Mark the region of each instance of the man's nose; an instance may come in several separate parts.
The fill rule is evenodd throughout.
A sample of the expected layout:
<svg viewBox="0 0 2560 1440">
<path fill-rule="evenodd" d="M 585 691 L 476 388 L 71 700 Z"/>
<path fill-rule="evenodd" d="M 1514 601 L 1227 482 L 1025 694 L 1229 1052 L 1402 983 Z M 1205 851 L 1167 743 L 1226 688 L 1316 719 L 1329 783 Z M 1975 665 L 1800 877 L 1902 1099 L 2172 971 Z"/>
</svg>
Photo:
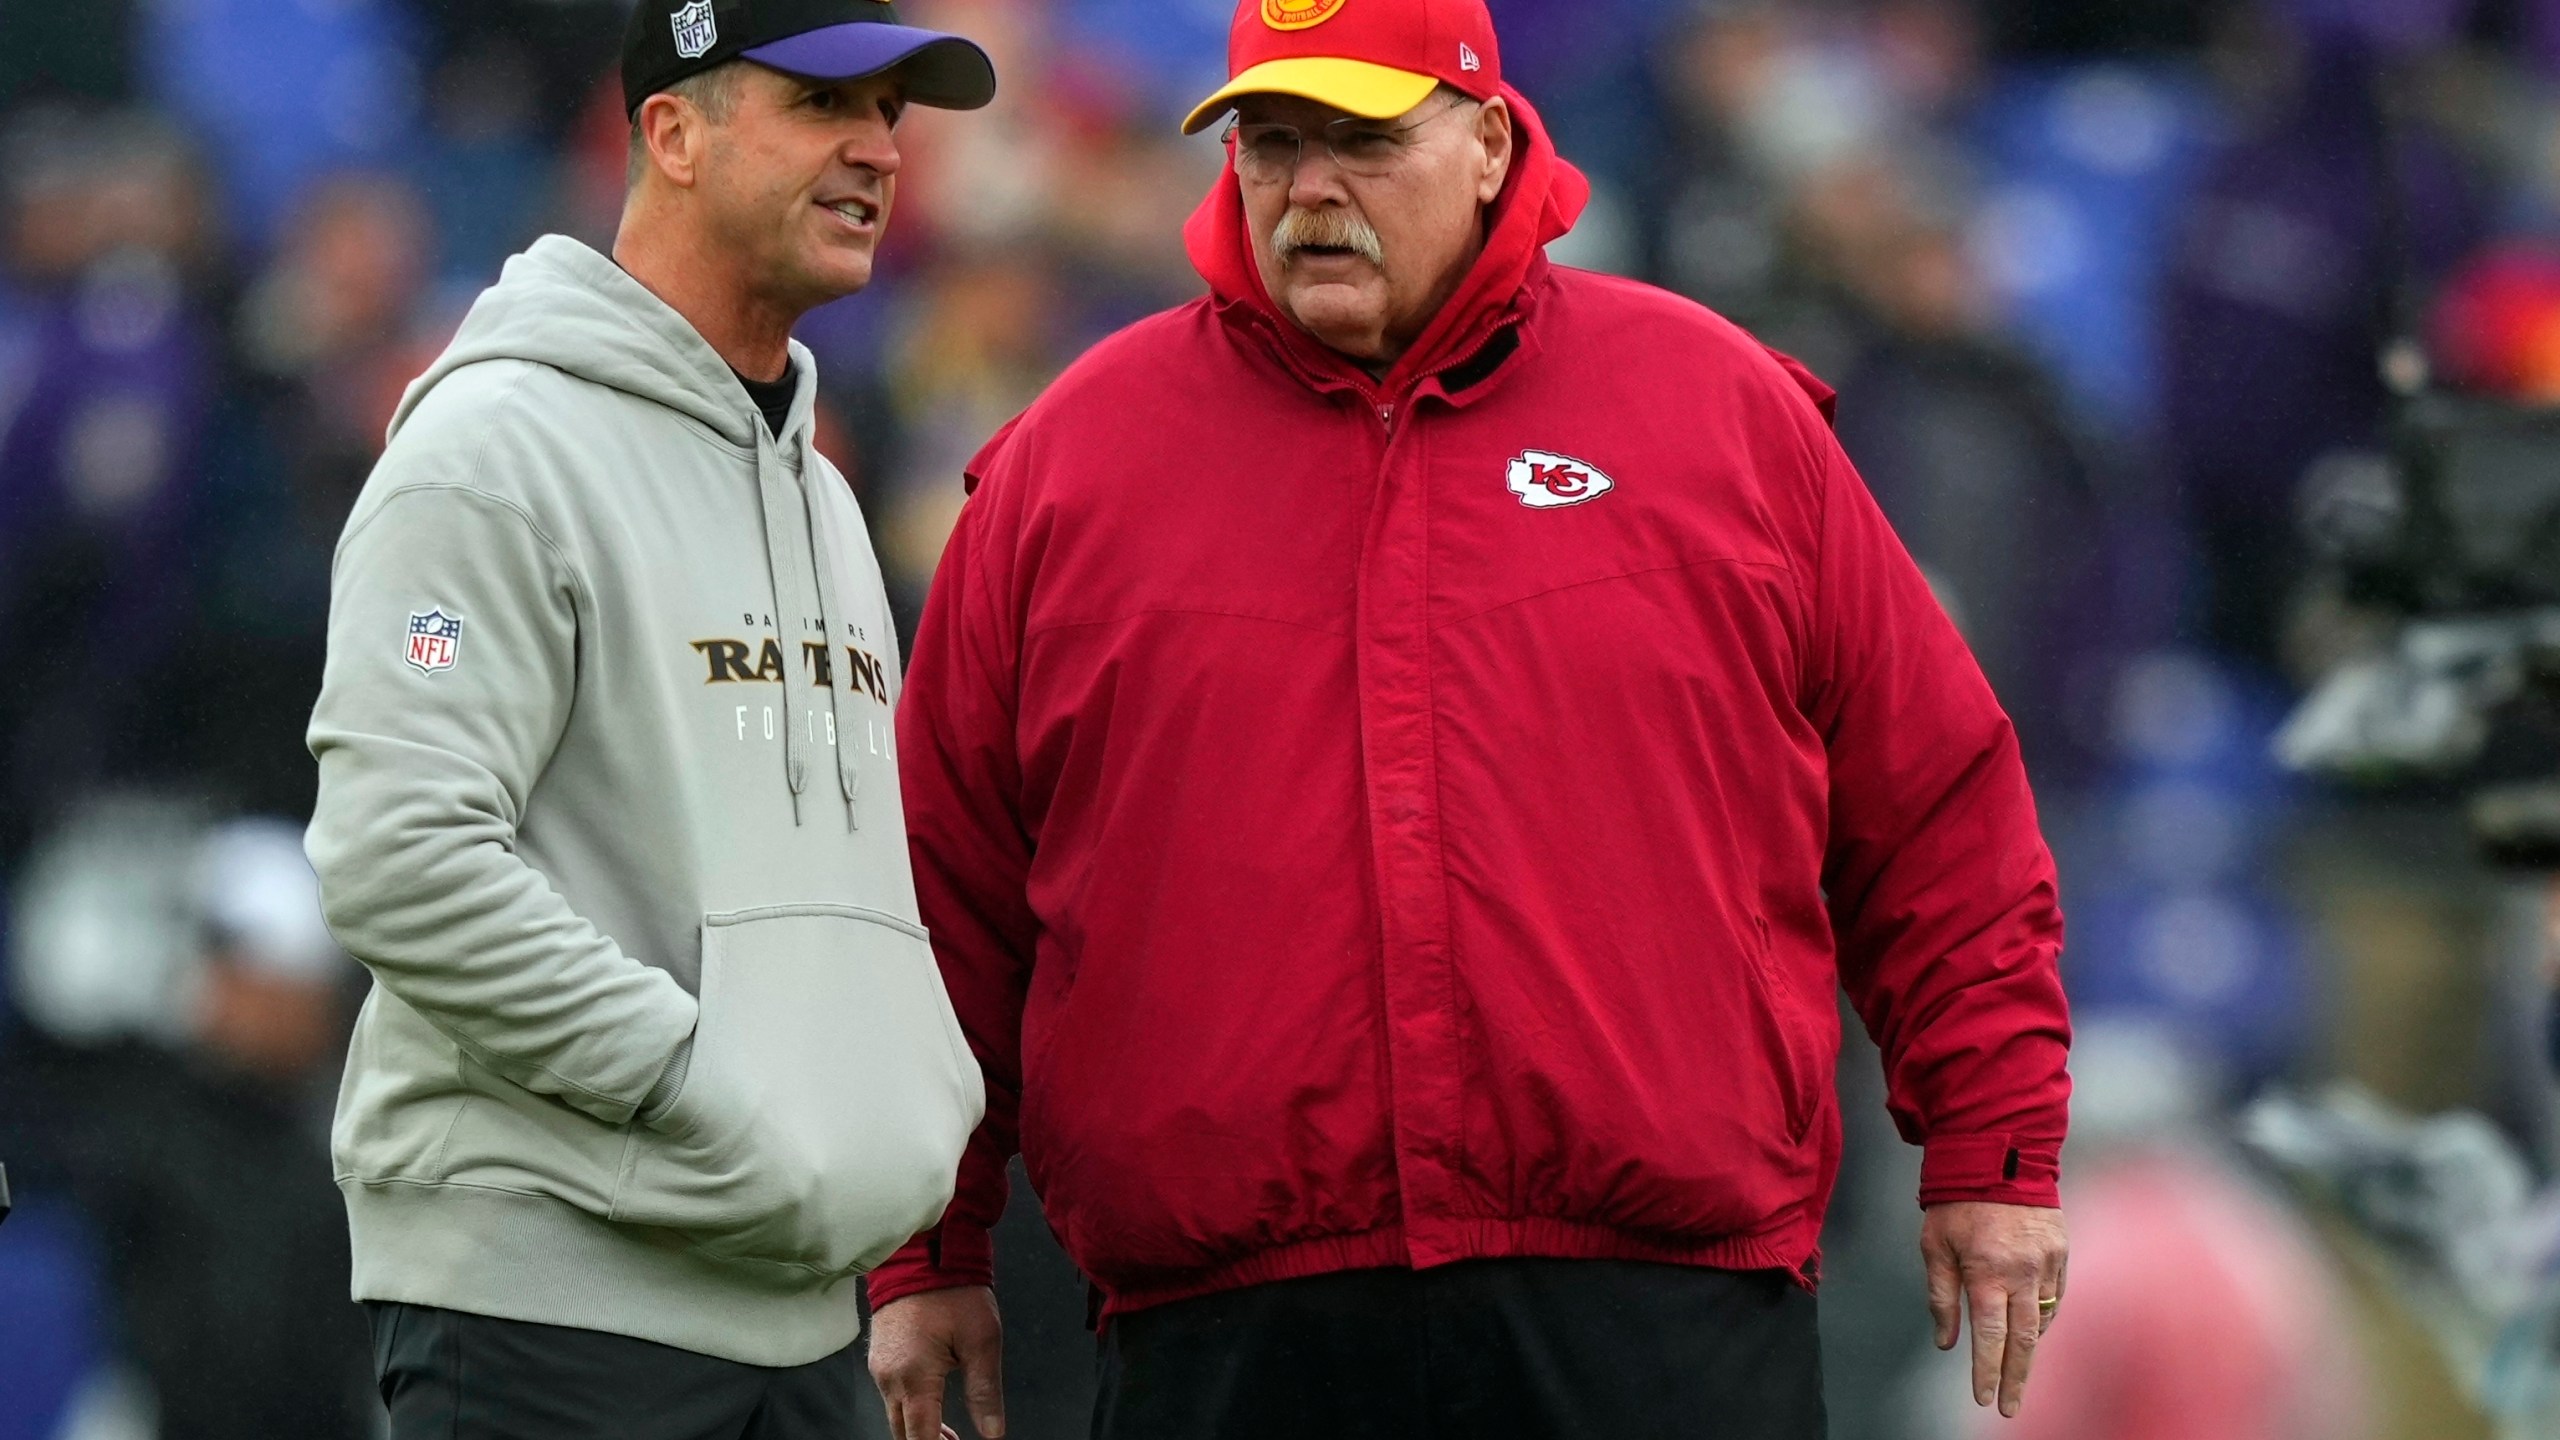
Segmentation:
<svg viewBox="0 0 2560 1440">
<path fill-rule="evenodd" d="M 1329 202 L 1347 203 L 1348 193 L 1339 164 L 1326 141 L 1321 136 L 1310 136 L 1303 141 L 1291 174 L 1289 197 L 1291 204 L 1299 208 L 1316 209 Z"/>
<path fill-rule="evenodd" d="M 903 161 L 894 129 L 885 118 L 875 117 L 859 125 L 839 149 L 839 157 L 846 165 L 870 169 L 884 177 L 894 175 Z"/>
</svg>

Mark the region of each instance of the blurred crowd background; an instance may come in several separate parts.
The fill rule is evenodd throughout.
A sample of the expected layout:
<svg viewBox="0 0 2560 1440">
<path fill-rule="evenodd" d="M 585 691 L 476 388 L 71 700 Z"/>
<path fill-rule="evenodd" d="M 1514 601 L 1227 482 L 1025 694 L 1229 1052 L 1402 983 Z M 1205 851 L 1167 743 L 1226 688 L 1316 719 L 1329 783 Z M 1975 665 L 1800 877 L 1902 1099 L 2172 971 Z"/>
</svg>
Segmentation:
<svg viewBox="0 0 2560 1440">
<path fill-rule="evenodd" d="M 2067 1178 L 2075 1245 L 2071 1292 L 2021 1420 L 2003 1425 L 1967 1405 L 1961 1367 L 1930 1351 L 1915 1245 L 1917 1156 L 1885 1124 L 1874 1054 L 1854 1036 L 1841 1065 L 1852 1142 L 1827 1246 L 1823 1308 L 1834 1431 L 1843 1440 L 2282 1440 L 2560 1435 L 2550 1375 L 2560 1326 L 2547 882 L 2477 861 L 2449 786 L 2339 792 L 2282 774 L 2267 741 L 2307 685 L 2378 635 L 2300 538 L 2304 497 L 2374 465 L 2390 409 L 2375 357 L 2396 326 L 2423 337 L 2445 382 L 2527 403 L 2560 401 L 2560 0 L 1494 0 L 1508 70 L 1597 189 L 1558 261 L 1642 277 L 1718 307 L 1840 387 L 1840 434 L 2016 716 L 2065 876 L 2079 1092 Z M 620 203 L 625 130 L 611 69 L 624 0 L 0 0 L 0 1150 L 20 1205 L 0 1234 L 0 1440 L 362 1436 L 376 1424 L 324 1143 L 327 1112 L 362 971 L 330 945 L 296 842 L 314 787 L 301 733 L 320 675 L 330 551 L 397 398 L 508 255 L 545 230 L 608 243 Z M 915 114 L 879 282 L 804 325 L 822 369 L 822 441 L 858 489 L 910 625 L 961 497 L 960 463 L 1086 344 L 1198 290 L 1177 234 L 1221 158 L 1173 122 L 1222 75 L 1228 0 L 908 0 L 909 17 L 980 37 L 997 57 L 1003 91 L 982 115 Z M 1081 1290 L 1022 1197 L 1003 1237 L 1017 1436 L 1082 1434 L 1091 1352 Z"/>
</svg>

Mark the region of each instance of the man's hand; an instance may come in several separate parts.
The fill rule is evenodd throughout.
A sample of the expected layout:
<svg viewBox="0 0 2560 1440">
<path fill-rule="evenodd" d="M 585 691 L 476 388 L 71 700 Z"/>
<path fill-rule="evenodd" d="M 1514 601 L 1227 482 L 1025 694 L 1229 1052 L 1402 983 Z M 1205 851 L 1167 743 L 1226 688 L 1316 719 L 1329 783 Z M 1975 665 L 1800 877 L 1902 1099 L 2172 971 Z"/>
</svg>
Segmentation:
<svg viewBox="0 0 2560 1440">
<path fill-rule="evenodd" d="M 1973 1325 L 1972 1386 L 1977 1405 L 1990 1405 L 1996 1393 L 2000 1415 L 2013 1418 L 2018 1412 L 2036 1344 L 2053 1314 L 2040 1300 L 2060 1301 L 2067 1271 L 2067 1238 L 2060 1210 L 1984 1202 L 1952 1202 L 1926 1208 L 1921 1241 L 1936 1343 L 1941 1350 L 1954 1347 L 1968 1306 Z"/>
<path fill-rule="evenodd" d="M 926 1291 L 899 1299 L 873 1314 L 869 1370 L 884 1399 L 892 1440 L 935 1440 L 953 1433 L 941 1424 L 947 1375 L 956 1369 L 962 1374 L 966 1404 L 979 1435 L 995 1440 L 1005 1434 L 1002 1386 L 1002 1327 L 993 1290 L 983 1286 Z"/>
</svg>

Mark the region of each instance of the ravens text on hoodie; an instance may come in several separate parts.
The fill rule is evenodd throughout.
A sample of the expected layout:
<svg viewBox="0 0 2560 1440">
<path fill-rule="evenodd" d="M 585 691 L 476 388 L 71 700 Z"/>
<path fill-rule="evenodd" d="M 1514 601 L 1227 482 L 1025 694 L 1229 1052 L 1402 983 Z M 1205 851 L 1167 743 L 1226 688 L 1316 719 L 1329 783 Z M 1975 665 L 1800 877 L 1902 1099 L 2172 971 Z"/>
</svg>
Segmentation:
<svg viewBox="0 0 2560 1440">
<path fill-rule="evenodd" d="M 309 733 L 321 787 L 308 842 L 333 930 L 374 975 L 341 1090 L 332 1147 L 354 1237 L 354 1295 L 634 1336 L 754 1364 L 798 1364 L 832 1353 L 859 1335 L 855 1278 L 942 1210 L 983 1094 L 919 927 L 892 754 L 898 654 L 878 570 L 848 486 L 810 444 L 814 361 L 794 345 L 799 392 L 781 436 L 771 434 L 730 368 L 685 320 L 601 254 L 552 236 L 515 258 L 404 401 L 335 558 L 326 678 Z"/>
</svg>

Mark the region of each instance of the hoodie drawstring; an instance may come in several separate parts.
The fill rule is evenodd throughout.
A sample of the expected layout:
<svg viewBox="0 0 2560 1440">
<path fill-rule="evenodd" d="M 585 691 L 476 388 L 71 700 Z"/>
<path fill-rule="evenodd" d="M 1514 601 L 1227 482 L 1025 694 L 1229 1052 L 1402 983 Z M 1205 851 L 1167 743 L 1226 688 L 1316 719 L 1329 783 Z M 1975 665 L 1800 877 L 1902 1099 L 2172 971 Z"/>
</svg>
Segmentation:
<svg viewBox="0 0 2560 1440">
<path fill-rule="evenodd" d="M 804 663 L 805 628 L 818 599 L 808 593 L 809 576 L 793 559 L 782 540 L 793 524 L 807 530 L 805 496 L 796 493 L 783 472 L 776 443 L 760 423 L 757 427 L 757 467 L 768 562 L 773 582 L 777 641 L 783 650 L 785 716 L 784 743 L 787 776 L 796 824 L 800 823 L 800 798 L 806 787 L 807 760 L 802 731 L 814 714 L 815 667 Z M 829 634 L 825 642 L 831 653 L 834 638 Z"/>
<path fill-rule="evenodd" d="M 845 707 L 859 679 L 853 668 L 853 654 L 841 629 L 846 610 L 838 603 L 832 559 L 820 506 L 805 490 L 815 467 L 807 453 L 805 439 L 802 461 L 803 502 L 817 587 L 820 620 L 827 637 L 827 653 L 831 658 L 829 671 L 834 681 L 828 693 L 834 735 L 836 768 L 849 828 L 859 829 L 857 803 L 861 786 L 857 755 Z"/>
</svg>

